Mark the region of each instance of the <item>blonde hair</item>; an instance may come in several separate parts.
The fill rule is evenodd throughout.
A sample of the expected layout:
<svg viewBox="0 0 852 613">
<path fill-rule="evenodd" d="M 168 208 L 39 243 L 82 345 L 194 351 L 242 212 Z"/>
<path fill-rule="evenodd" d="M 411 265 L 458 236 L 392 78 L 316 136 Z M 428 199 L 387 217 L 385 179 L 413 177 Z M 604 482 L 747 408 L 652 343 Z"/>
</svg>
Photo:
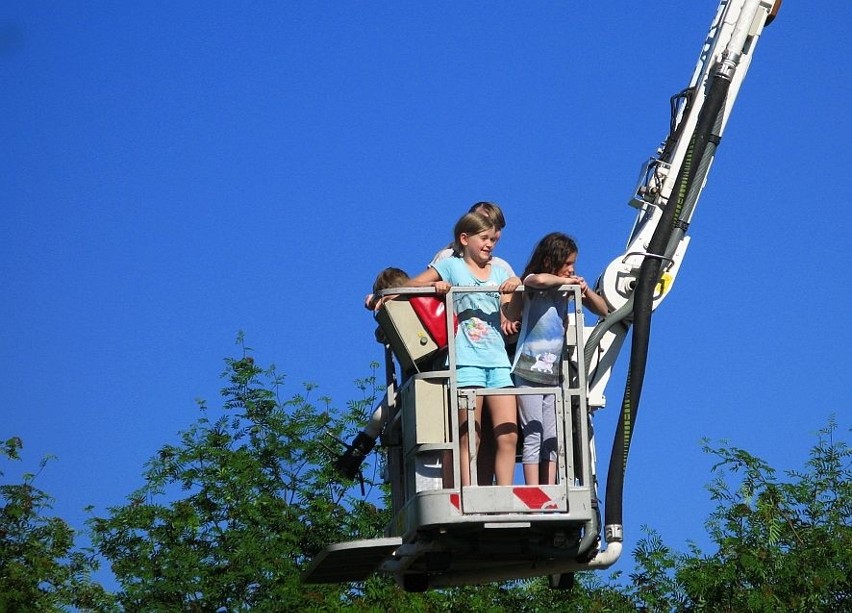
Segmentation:
<svg viewBox="0 0 852 613">
<path fill-rule="evenodd" d="M 469 212 L 460 218 L 455 225 L 453 235 L 453 250 L 456 255 L 460 255 L 464 252 L 460 240 L 461 234 L 474 235 L 489 229 L 497 229 L 497 225 L 493 219 L 487 216 L 477 212 Z"/>
<path fill-rule="evenodd" d="M 479 213 L 492 220 L 494 223 L 495 230 L 500 231 L 506 226 L 505 218 L 501 209 L 496 203 L 485 201 L 480 201 L 471 206 L 468 212 L 475 213 Z"/>
</svg>

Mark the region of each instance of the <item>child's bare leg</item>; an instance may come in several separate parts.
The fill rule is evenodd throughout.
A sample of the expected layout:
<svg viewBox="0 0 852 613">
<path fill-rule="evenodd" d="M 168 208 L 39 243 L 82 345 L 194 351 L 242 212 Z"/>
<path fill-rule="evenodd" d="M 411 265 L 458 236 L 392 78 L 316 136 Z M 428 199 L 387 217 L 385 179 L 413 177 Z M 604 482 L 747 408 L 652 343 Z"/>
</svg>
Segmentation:
<svg viewBox="0 0 852 613">
<path fill-rule="evenodd" d="M 442 453 L 442 487 L 446 489 L 454 487 L 454 470 L 452 462 L 453 458 L 453 454 L 451 450 L 447 450 Z"/>
<path fill-rule="evenodd" d="M 497 446 L 495 465 L 496 485 L 512 485 L 514 478 L 514 472 L 518 433 L 516 400 L 514 395 L 488 396 L 489 410 L 491 414 Z"/>
<path fill-rule="evenodd" d="M 470 456 L 468 430 L 468 419 L 471 411 L 466 410 L 459 410 L 459 456 L 461 476 L 461 484 L 464 486 L 471 484 L 470 471 Z M 478 448 L 481 425 L 481 416 L 483 403 L 483 399 L 480 395 L 476 400 L 476 405 L 474 414 L 476 439 L 474 449 Z"/>
<path fill-rule="evenodd" d="M 494 431 L 490 411 L 487 411 L 481 414 L 481 434 L 477 457 L 477 476 L 478 485 L 492 485 L 494 480 L 496 445 L 494 438 Z"/>
<path fill-rule="evenodd" d="M 556 462 L 550 461 L 544 461 L 539 464 L 540 474 L 540 483 L 552 485 L 556 483 Z"/>
<path fill-rule="evenodd" d="M 538 485 L 540 482 L 540 475 L 543 465 L 537 464 L 523 464 L 523 471 L 526 485 Z"/>
</svg>

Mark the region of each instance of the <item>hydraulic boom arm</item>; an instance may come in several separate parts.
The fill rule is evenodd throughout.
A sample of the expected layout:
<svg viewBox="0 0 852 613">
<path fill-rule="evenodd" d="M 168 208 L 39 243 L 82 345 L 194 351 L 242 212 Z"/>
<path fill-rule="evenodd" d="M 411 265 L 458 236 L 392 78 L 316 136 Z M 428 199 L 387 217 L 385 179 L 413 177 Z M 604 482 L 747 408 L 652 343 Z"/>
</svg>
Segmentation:
<svg viewBox="0 0 852 613">
<path fill-rule="evenodd" d="M 603 391 L 609 379 L 614 361 L 632 324 L 633 333 L 627 382 L 607 480 L 605 525 L 608 540 L 618 540 L 621 532 L 623 475 L 640 397 L 649 340 L 651 314 L 670 291 L 689 243 L 688 228 L 733 105 L 751 62 L 756 45 L 764 27 L 771 22 L 780 6 L 782 0 L 722 0 L 712 23 L 689 86 L 672 98 L 671 131 L 656 153 L 643 167 L 639 183 L 629 203 L 639 210 L 625 253 L 607 266 L 597 287 L 614 311 L 597 324 L 587 340 L 584 356 L 590 373 L 590 407 L 604 406 Z"/>
</svg>

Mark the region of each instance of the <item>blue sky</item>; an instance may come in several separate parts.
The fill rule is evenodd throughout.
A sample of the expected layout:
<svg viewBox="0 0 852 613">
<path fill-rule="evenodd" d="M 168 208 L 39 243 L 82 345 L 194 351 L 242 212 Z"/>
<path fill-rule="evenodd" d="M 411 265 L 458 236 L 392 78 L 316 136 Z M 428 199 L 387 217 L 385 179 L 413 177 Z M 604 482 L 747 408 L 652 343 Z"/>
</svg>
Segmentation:
<svg viewBox="0 0 852 613">
<path fill-rule="evenodd" d="M 287 375 L 286 395 L 312 381 L 339 406 L 359 395 L 353 383 L 382 355 L 362 301 L 377 271 L 392 264 L 417 273 L 449 238 L 453 222 L 476 200 L 493 200 L 503 207 L 509 222 L 496 253 L 521 269 L 537 239 L 553 230 L 567 231 L 580 242 L 579 273 L 592 280 L 623 251 L 634 217 L 627 203 L 641 164 L 667 134 L 669 97 L 687 85 L 717 3 L 662 0 L 653 3 L 501 2 L 4 3 L 0 8 L 0 174 L 3 222 L 0 226 L 0 379 L 4 436 L 22 436 L 28 471 L 47 453 L 58 456 L 36 482 L 56 497 L 56 512 L 81 528 L 86 504 L 103 513 L 140 485 L 143 462 L 197 418 L 196 397 L 217 406 L 223 358 L 235 355 L 239 329 L 261 364 L 273 362 Z M 831 413 L 848 437 L 850 348 L 849 234 L 852 228 L 850 3 L 833 3 L 829 12 L 789 0 L 762 38 L 691 226 L 692 243 L 673 291 L 653 318 L 650 357 L 627 476 L 625 502 L 626 548 L 634 546 L 641 524 L 651 525 L 674 547 L 703 537 L 712 459 L 700 451 L 701 438 L 726 439 L 783 469 L 800 467 Z M 609 405 L 596 420 L 603 474 L 623 386 L 623 370 L 608 388 Z"/>
</svg>

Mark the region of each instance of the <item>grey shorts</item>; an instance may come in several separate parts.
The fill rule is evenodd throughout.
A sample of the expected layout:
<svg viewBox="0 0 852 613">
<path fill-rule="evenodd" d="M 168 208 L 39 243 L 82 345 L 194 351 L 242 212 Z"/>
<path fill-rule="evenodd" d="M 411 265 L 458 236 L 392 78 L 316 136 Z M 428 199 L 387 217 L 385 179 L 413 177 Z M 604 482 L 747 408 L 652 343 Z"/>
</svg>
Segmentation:
<svg viewBox="0 0 852 613">
<path fill-rule="evenodd" d="M 557 444 L 555 394 L 523 394 L 517 396 L 523 442 L 523 449 L 522 460 L 523 464 L 537 464 L 541 462 L 551 461 L 555 462 L 557 458 Z M 518 388 L 536 387 L 537 385 L 516 375 L 515 380 Z"/>
</svg>

